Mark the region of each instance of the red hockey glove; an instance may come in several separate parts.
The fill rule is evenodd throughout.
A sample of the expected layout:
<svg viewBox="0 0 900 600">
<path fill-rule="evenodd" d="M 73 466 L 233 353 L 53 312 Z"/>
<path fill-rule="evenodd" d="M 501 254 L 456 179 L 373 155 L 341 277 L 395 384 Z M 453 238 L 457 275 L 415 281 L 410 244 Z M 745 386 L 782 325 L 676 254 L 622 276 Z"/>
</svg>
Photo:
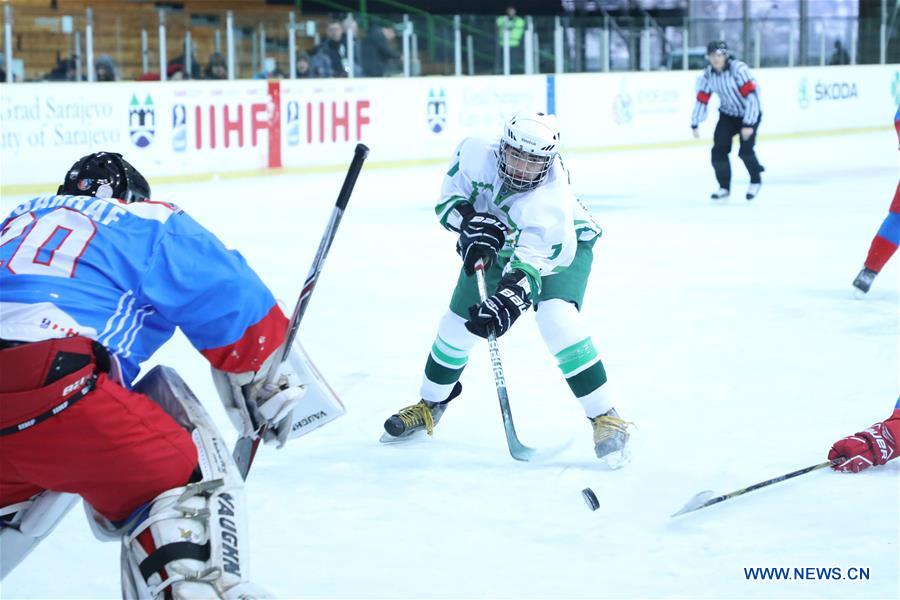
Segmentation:
<svg viewBox="0 0 900 600">
<path fill-rule="evenodd" d="M 874 465 L 881 465 L 898 456 L 896 440 L 900 437 L 900 410 L 896 410 L 892 417 L 885 421 L 874 424 L 865 430 L 837 441 L 832 447 L 827 458 L 831 460 L 844 456 L 847 460 L 841 464 L 833 466 L 835 470 L 855 473 L 866 469 Z"/>
</svg>

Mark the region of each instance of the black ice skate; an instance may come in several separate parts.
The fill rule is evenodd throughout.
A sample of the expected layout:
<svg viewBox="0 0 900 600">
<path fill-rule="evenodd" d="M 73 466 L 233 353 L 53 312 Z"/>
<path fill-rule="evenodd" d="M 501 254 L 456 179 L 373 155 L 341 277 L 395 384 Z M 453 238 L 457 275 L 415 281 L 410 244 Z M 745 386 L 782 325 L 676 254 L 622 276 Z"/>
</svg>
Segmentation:
<svg viewBox="0 0 900 600">
<path fill-rule="evenodd" d="M 728 198 L 730 194 L 730 190 L 725 188 L 720 187 L 717 191 L 711 194 L 710 198 L 714 200 L 720 200 Z"/>
<path fill-rule="evenodd" d="M 405 407 L 385 421 L 384 426 L 385 432 L 381 437 L 380 441 L 384 443 L 391 443 L 404 440 L 418 432 L 424 430 L 429 436 L 433 435 L 433 431 L 450 401 L 460 395 L 462 388 L 461 383 L 457 382 L 447 400 L 440 402 L 430 402 L 422 399 L 416 404 Z"/>
<path fill-rule="evenodd" d="M 606 413 L 590 419 L 593 426 L 593 435 L 596 456 L 607 464 L 610 468 L 615 469 L 625 466 L 630 460 L 630 452 L 626 444 L 630 436 L 628 429 L 630 423 L 620 418 L 614 408 Z"/>
<path fill-rule="evenodd" d="M 753 200 L 759 193 L 761 187 L 761 183 L 751 183 L 748 188 L 746 195 L 746 200 Z"/>
<path fill-rule="evenodd" d="M 877 272 L 864 267 L 853 281 L 852 285 L 863 294 L 868 292 L 877 274 Z"/>
</svg>

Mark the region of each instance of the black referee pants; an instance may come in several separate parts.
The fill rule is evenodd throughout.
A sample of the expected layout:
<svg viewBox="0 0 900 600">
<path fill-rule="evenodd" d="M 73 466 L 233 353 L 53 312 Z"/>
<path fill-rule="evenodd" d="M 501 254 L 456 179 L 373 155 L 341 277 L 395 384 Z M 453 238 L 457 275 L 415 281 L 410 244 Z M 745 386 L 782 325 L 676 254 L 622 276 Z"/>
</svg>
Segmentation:
<svg viewBox="0 0 900 600">
<path fill-rule="evenodd" d="M 714 145 L 711 152 L 711 159 L 717 180 L 721 188 L 730 189 L 731 175 L 729 156 L 732 146 L 732 140 L 734 136 L 739 134 L 743 125 L 741 117 L 735 117 L 719 112 L 719 119 L 714 132 Z M 759 124 L 762 115 L 753 126 L 754 130 L 752 135 L 746 140 L 740 139 L 739 156 L 744 163 L 750 176 L 751 183 L 761 183 L 760 173 L 764 170 L 757 159 L 754 149 Z"/>
</svg>

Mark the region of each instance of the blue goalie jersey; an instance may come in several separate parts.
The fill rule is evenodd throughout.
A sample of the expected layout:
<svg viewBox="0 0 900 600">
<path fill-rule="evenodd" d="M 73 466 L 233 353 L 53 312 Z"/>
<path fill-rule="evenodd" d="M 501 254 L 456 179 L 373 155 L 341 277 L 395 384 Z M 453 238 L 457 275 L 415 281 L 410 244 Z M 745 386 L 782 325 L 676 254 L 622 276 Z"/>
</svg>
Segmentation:
<svg viewBox="0 0 900 600">
<path fill-rule="evenodd" d="M 231 372 L 255 371 L 283 341 L 288 322 L 270 292 L 238 252 L 227 250 L 218 239 L 177 207 L 166 203 L 146 201 L 127 204 L 118 200 L 76 196 L 41 196 L 16 207 L 0 228 L 0 339 L 30 341 L 76 335 L 90 337 L 105 346 L 118 363 L 125 383 L 131 384 L 143 363 L 180 327 L 194 346 L 217 368 Z"/>
</svg>

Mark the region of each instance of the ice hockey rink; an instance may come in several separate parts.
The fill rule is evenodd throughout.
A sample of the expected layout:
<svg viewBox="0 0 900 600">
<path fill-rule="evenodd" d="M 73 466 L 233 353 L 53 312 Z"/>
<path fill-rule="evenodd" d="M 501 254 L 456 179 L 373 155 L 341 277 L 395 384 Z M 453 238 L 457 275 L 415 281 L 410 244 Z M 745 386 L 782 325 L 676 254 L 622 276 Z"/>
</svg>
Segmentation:
<svg viewBox="0 0 900 600">
<path fill-rule="evenodd" d="M 541 464 L 516 463 L 508 455 L 485 344 L 475 348 L 463 378 L 464 394 L 449 407 L 433 437 L 393 446 L 378 444 L 383 419 L 416 400 L 421 371 L 460 267 L 452 234 L 442 230 L 432 213 L 445 165 L 401 169 L 364 168 L 300 331 L 300 339 L 347 406 L 347 415 L 280 450 L 262 448 L 248 478 L 252 579 L 282 598 L 897 598 L 899 594 L 900 460 L 853 476 L 821 470 L 688 515 L 670 518 L 694 493 L 708 489 L 723 493 L 824 460 L 832 442 L 889 416 L 898 394 L 898 258 L 888 264 L 865 299 L 855 298 L 850 285 L 888 208 L 898 177 L 897 139 L 887 124 L 881 132 L 772 140 L 761 137 L 756 150 L 766 168 L 761 195 L 750 204 L 743 199 L 748 175 L 733 153 L 734 195 L 716 205 L 708 197 L 715 187 L 706 144 L 665 149 L 564 155 L 577 191 L 602 228 L 584 309 L 623 417 L 635 423 L 632 463 L 622 471 L 603 471 L 593 456 L 591 430 L 528 314 L 500 342 L 514 415 L 522 442 L 539 447 L 575 440 L 564 453 Z M 154 186 L 155 198 L 177 203 L 243 255 L 288 306 L 294 304 L 344 175 L 336 172 Z M 2 598 L 114 598 L 119 596 L 119 545 L 95 541 L 79 506 L 2 585 Z M 236 437 L 218 401 L 205 362 L 180 334 L 151 361 L 177 367 L 231 441 Z M 867 569 L 868 579 L 749 581 L 744 570 L 758 567 Z M 589 486 L 596 492 L 601 507 L 590 513 L 579 492 Z M 24 197 L 2 197 L 4 215 Z"/>
</svg>

